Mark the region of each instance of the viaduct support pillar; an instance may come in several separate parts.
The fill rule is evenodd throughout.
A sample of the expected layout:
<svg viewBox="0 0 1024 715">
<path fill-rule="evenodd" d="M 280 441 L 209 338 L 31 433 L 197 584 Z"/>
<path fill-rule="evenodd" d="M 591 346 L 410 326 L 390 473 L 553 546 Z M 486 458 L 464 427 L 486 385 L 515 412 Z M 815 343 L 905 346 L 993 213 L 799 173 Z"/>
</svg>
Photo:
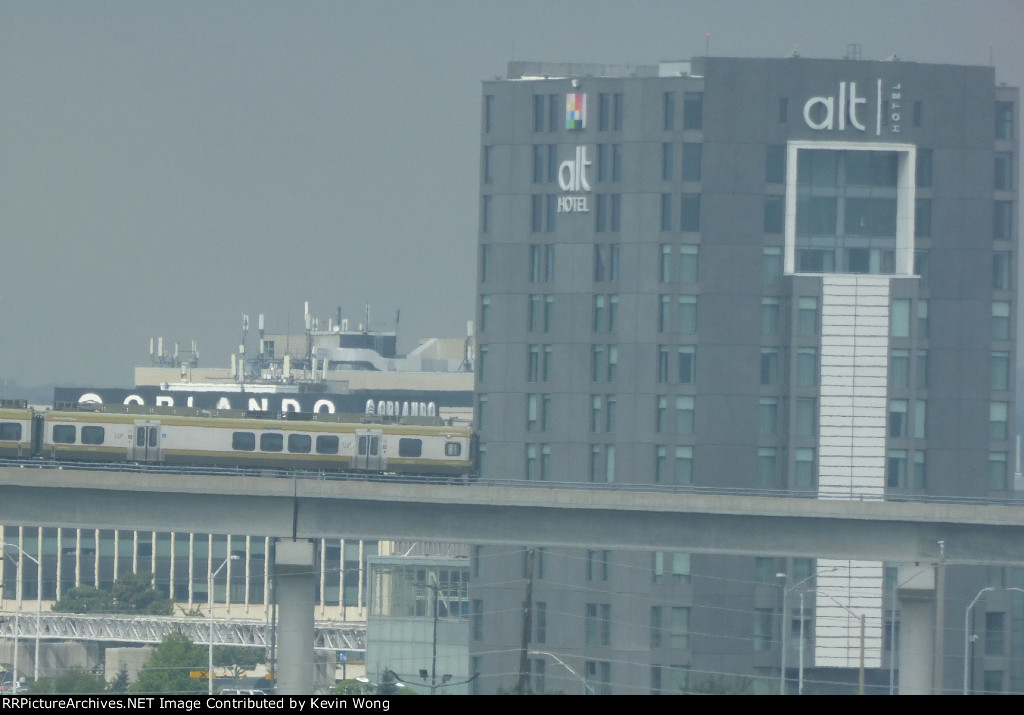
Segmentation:
<svg viewBox="0 0 1024 715">
<path fill-rule="evenodd" d="M 936 620 L 936 595 L 935 570 L 932 566 L 907 565 L 899 567 L 897 592 L 900 608 L 900 624 L 898 656 L 899 680 L 898 694 L 903 695 L 928 695 L 932 693 L 932 688 L 935 641 L 934 635 Z"/>
<path fill-rule="evenodd" d="M 278 693 L 288 695 L 312 694 L 314 685 L 314 620 L 316 575 L 314 543 L 306 540 L 279 539 L 276 543 L 275 569 L 276 579 L 275 589 L 278 612 L 277 643 Z"/>
</svg>

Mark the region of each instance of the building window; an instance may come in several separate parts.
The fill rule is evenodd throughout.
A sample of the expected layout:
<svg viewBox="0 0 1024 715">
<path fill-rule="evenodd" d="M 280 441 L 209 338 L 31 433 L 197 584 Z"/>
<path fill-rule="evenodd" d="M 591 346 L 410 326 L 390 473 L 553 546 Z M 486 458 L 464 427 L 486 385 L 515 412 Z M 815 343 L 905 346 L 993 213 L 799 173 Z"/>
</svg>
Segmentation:
<svg viewBox="0 0 1024 715">
<path fill-rule="evenodd" d="M 674 649 L 684 650 L 689 649 L 690 617 L 690 607 L 671 607 L 671 618 L 669 640 L 670 647 Z"/>
<path fill-rule="evenodd" d="M 587 646 L 611 646 L 611 640 L 610 636 L 611 632 L 610 604 L 591 604 L 587 603 L 585 613 L 585 622 L 586 642 Z"/>
<path fill-rule="evenodd" d="M 659 278 L 660 282 L 665 283 L 670 282 L 672 274 L 671 271 L 672 247 L 668 244 L 661 244 L 661 248 L 659 262 Z"/>
<path fill-rule="evenodd" d="M 926 413 L 927 401 L 919 397 L 914 404 L 914 427 L 913 436 L 917 439 L 924 439 L 926 431 Z"/>
<path fill-rule="evenodd" d="M 492 197 L 488 195 L 484 195 L 482 198 L 481 207 L 481 233 L 489 233 L 492 229 Z"/>
<path fill-rule="evenodd" d="M 774 615 L 772 609 L 756 609 L 754 616 L 754 633 L 753 642 L 755 651 L 760 652 L 768 651 L 772 649 L 773 639 L 773 627 Z"/>
<path fill-rule="evenodd" d="M 888 436 L 894 438 L 904 438 L 908 437 L 907 416 L 908 404 L 907 400 L 890 400 L 889 405 L 889 423 Z"/>
<path fill-rule="evenodd" d="M 687 334 L 693 334 L 697 332 L 697 296 L 691 295 L 686 295 L 678 297 L 678 329 L 680 333 Z"/>
<path fill-rule="evenodd" d="M 669 346 L 658 346 L 657 361 L 657 381 L 661 383 L 669 382 Z"/>
<path fill-rule="evenodd" d="M 483 638 L 483 623 L 484 619 L 483 602 L 481 599 L 472 599 L 472 637 L 474 641 L 481 641 Z"/>
<path fill-rule="evenodd" d="M 773 436 L 777 434 L 778 428 L 778 399 L 774 397 L 763 397 L 759 399 L 759 435 L 764 436 Z"/>
<path fill-rule="evenodd" d="M 995 252 L 993 255 L 993 288 L 996 290 L 1009 290 L 1011 287 L 1011 254 L 1008 252 Z"/>
<path fill-rule="evenodd" d="M 773 487 L 776 483 L 777 465 L 777 450 L 774 448 L 758 448 L 758 480 L 759 486 Z"/>
<path fill-rule="evenodd" d="M 526 431 L 533 431 L 537 428 L 538 420 L 538 396 L 534 394 L 526 395 L 527 403 L 526 410 L 527 414 L 526 421 Z"/>
<path fill-rule="evenodd" d="M 493 130 L 494 108 L 494 95 L 485 95 L 484 100 L 484 133 L 489 133 Z"/>
<path fill-rule="evenodd" d="M 678 374 L 678 382 L 681 384 L 691 384 L 695 382 L 695 346 L 680 346 L 677 350 Z"/>
<path fill-rule="evenodd" d="M 539 374 L 539 345 L 528 345 L 527 368 L 527 382 L 537 382 Z"/>
<path fill-rule="evenodd" d="M 985 615 L 985 655 L 1003 655 L 1005 650 L 1004 630 L 1005 614 L 1001 612 L 987 612 Z"/>
<path fill-rule="evenodd" d="M 599 93 L 599 104 L 598 131 L 621 131 L 623 124 L 623 93 Z"/>
<path fill-rule="evenodd" d="M 929 275 L 929 253 L 927 249 L 916 249 L 914 252 L 914 274 L 919 277 L 921 286 L 927 286 Z"/>
<path fill-rule="evenodd" d="M 1004 391 L 1009 389 L 1009 377 L 1010 371 L 1009 352 L 995 351 L 991 353 L 990 362 L 990 389 L 996 391 Z"/>
<path fill-rule="evenodd" d="M 923 389 L 928 387 L 928 350 L 918 350 L 916 354 L 916 388 Z"/>
<path fill-rule="evenodd" d="M 676 415 L 675 428 L 676 434 L 692 434 L 694 431 L 694 396 L 676 396 Z"/>
<path fill-rule="evenodd" d="M 702 145 L 698 143 L 684 143 L 682 154 L 682 172 L 681 177 L 683 181 L 694 182 L 701 182 Z"/>
<path fill-rule="evenodd" d="M 655 447 L 655 468 L 654 472 L 655 478 L 655 483 L 665 483 L 666 479 L 667 457 L 667 447 L 659 445 Z"/>
<path fill-rule="evenodd" d="M 1007 439 L 1008 433 L 1008 402 L 995 401 L 990 403 L 990 439 L 994 441 L 1002 441 Z"/>
<path fill-rule="evenodd" d="M 887 485 L 894 488 L 905 488 L 907 485 L 907 454 L 906 450 L 889 450 L 887 457 Z"/>
<path fill-rule="evenodd" d="M 594 282 L 616 282 L 619 278 L 619 266 L 620 248 L 619 244 L 595 244 L 594 249 Z"/>
<path fill-rule="evenodd" d="M 914 463 L 913 486 L 917 489 L 923 489 L 927 487 L 926 454 L 925 450 L 914 450 Z"/>
<path fill-rule="evenodd" d="M 778 335 L 780 328 L 780 299 L 776 297 L 763 297 L 761 300 L 761 329 L 762 335 L 771 336 Z"/>
<path fill-rule="evenodd" d="M 653 606 L 650 611 L 650 623 L 649 627 L 650 641 L 650 649 L 661 649 L 663 640 L 662 637 L 662 606 Z M 660 687 L 660 668 L 659 670 L 659 689 Z"/>
<path fill-rule="evenodd" d="M 892 301 L 890 331 L 892 337 L 910 337 L 910 299 L 895 299 Z"/>
<path fill-rule="evenodd" d="M 659 296 L 658 319 L 658 333 L 667 332 L 669 322 L 670 298 L 666 295 Z"/>
<path fill-rule="evenodd" d="M 490 277 L 491 255 L 491 245 L 487 244 L 482 244 L 480 248 L 480 280 L 482 283 L 486 283 Z"/>
<path fill-rule="evenodd" d="M 816 400 L 812 397 L 797 397 L 795 406 L 796 412 L 796 436 L 814 436 L 816 433 L 815 423 L 816 409 Z"/>
<path fill-rule="evenodd" d="M 670 143 L 662 143 L 662 181 L 669 182 L 674 181 L 674 144 Z"/>
<path fill-rule="evenodd" d="M 535 633 L 535 642 L 541 644 L 546 643 L 546 602 L 536 602 L 535 607 L 535 615 L 534 621 Z"/>
<path fill-rule="evenodd" d="M 799 448 L 795 450 L 795 471 L 794 476 L 795 486 L 803 488 L 809 488 L 813 487 L 815 482 L 814 475 L 814 448 Z"/>
<path fill-rule="evenodd" d="M 993 236 L 995 240 L 1011 240 L 1014 234 L 1013 229 L 1013 203 L 1010 201 L 994 201 L 993 232 Z"/>
<path fill-rule="evenodd" d="M 919 188 L 928 188 L 932 186 L 932 166 L 933 154 L 931 149 L 918 148 L 916 158 L 916 186 Z"/>
<path fill-rule="evenodd" d="M 777 120 L 779 124 L 788 124 L 788 97 L 780 97 L 778 101 L 778 107 Z"/>
<path fill-rule="evenodd" d="M 797 331 L 799 335 L 813 335 L 818 333 L 818 302 L 817 297 L 808 296 L 798 298 Z"/>
<path fill-rule="evenodd" d="M 692 484 L 693 478 L 693 446 L 677 446 L 675 449 L 674 472 L 674 477 L 676 485 L 687 485 Z"/>
<path fill-rule="evenodd" d="M 816 348 L 799 348 L 797 352 L 796 373 L 796 381 L 798 386 L 812 386 L 816 384 L 817 380 L 817 352 Z"/>
<path fill-rule="evenodd" d="M 997 190 L 1013 190 L 1013 154 L 1009 152 L 998 152 L 995 154 L 994 175 L 994 188 Z"/>
<path fill-rule="evenodd" d="M 685 232 L 699 232 L 700 228 L 700 194 L 683 194 L 681 198 L 681 230 Z"/>
<path fill-rule="evenodd" d="M 768 145 L 766 148 L 766 164 L 765 179 L 766 183 L 777 184 L 784 184 L 786 171 L 786 145 Z"/>
<path fill-rule="evenodd" d="M 493 160 L 494 146 L 483 146 L 483 184 L 489 184 L 493 183 Z"/>
<path fill-rule="evenodd" d="M 992 338 L 995 340 L 1008 340 L 1010 337 L 1010 303 L 1003 301 L 995 301 L 992 305 Z"/>
<path fill-rule="evenodd" d="M 655 431 L 659 433 L 665 432 L 667 428 L 666 423 L 667 404 L 668 398 L 662 395 L 656 397 Z"/>
<path fill-rule="evenodd" d="M 675 100 L 675 94 L 672 92 L 665 92 L 663 95 L 663 131 L 674 131 Z"/>
<path fill-rule="evenodd" d="M 762 265 L 762 280 L 765 285 L 771 285 L 777 283 L 782 274 L 782 255 L 781 248 L 775 247 L 765 247 L 763 250 Z"/>
<path fill-rule="evenodd" d="M 1007 489 L 1007 454 L 1004 452 L 990 452 L 988 455 L 988 489 L 996 491 L 1001 491 Z"/>
<path fill-rule="evenodd" d="M 609 662 L 605 661 L 585 661 L 584 669 L 585 675 L 585 682 L 589 685 L 592 692 L 597 695 L 611 695 L 611 666 Z"/>
<path fill-rule="evenodd" d="M 587 581 L 607 581 L 609 578 L 609 568 L 610 550 L 587 550 Z"/>
<path fill-rule="evenodd" d="M 613 181 L 617 182 L 622 180 L 622 144 L 598 144 L 598 160 L 597 165 L 598 181 L 605 182 Z"/>
<path fill-rule="evenodd" d="M 695 283 L 698 279 L 698 260 L 699 246 L 687 244 L 679 247 L 680 261 L 679 279 L 681 283 Z"/>
<path fill-rule="evenodd" d="M 1014 117 L 1014 103 L 1007 101 L 997 101 L 995 108 L 995 139 L 1012 139 L 1014 135 L 1013 131 Z"/>
<path fill-rule="evenodd" d="M 537 446 L 533 444 L 527 444 L 525 451 L 525 466 L 524 471 L 525 479 L 530 480 L 537 479 L 538 475 L 537 470 Z"/>
<path fill-rule="evenodd" d="M 671 194 L 661 194 L 661 231 L 673 231 L 672 220 L 672 198 Z"/>
<path fill-rule="evenodd" d="M 780 196 L 765 196 L 764 203 L 763 230 L 766 233 L 782 234 L 784 230 L 785 220 L 785 210 L 784 197 Z"/>
<path fill-rule="evenodd" d="M 779 381 L 779 348 L 761 348 L 760 355 L 760 385 L 767 386 L 777 385 Z"/>
<path fill-rule="evenodd" d="M 910 351 L 902 349 L 895 349 L 891 351 L 890 360 L 889 378 L 890 386 L 894 388 L 906 388 L 909 386 L 910 368 Z"/>
<path fill-rule="evenodd" d="M 702 115 L 703 111 L 703 94 L 698 92 L 684 92 L 683 103 L 683 130 L 698 130 L 702 129 L 703 123 Z"/>
</svg>

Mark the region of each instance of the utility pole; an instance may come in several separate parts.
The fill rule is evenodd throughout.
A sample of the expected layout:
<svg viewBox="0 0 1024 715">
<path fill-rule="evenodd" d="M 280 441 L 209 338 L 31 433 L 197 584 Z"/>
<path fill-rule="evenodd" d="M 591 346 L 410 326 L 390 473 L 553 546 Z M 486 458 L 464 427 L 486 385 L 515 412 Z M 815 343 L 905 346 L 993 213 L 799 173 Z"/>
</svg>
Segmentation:
<svg viewBox="0 0 1024 715">
<path fill-rule="evenodd" d="M 521 646 L 518 681 L 516 687 L 516 694 L 522 695 L 527 693 L 529 689 L 528 676 L 528 649 L 532 627 L 532 594 L 535 554 L 535 548 L 529 547 L 526 553 L 526 579 L 525 598 L 523 606 L 523 612 Z"/>
</svg>

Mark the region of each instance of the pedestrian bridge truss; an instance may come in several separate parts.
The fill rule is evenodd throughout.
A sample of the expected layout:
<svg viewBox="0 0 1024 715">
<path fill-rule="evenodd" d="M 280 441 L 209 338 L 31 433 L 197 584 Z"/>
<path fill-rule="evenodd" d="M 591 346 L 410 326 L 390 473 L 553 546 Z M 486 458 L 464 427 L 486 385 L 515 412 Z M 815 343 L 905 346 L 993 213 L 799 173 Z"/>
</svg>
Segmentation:
<svg viewBox="0 0 1024 715">
<path fill-rule="evenodd" d="M 159 644 L 165 635 L 172 633 L 184 634 L 197 644 L 209 645 L 210 622 L 202 617 L 125 616 L 45 613 L 39 616 L 39 638 L 49 640 L 72 640 Z M 271 629 L 265 621 L 250 619 L 214 620 L 213 645 L 269 647 L 271 640 Z M 316 622 L 314 629 L 314 646 L 317 651 L 365 651 L 366 645 L 365 623 Z M 35 640 L 37 633 L 37 619 L 34 613 L 22 612 L 18 618 L 11 612 L 0 612 L 0 638 L 9 639 L 14 638 L 16 621 L 18 639 Z"/>
</svg>

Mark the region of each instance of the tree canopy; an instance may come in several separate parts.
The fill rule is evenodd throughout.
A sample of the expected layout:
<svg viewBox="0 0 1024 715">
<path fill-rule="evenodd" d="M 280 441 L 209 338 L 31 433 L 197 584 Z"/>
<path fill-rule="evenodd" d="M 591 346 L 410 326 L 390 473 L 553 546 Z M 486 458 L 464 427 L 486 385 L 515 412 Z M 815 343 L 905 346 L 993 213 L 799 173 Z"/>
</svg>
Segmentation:
<svg viewBox="0 0 1024 715">
<path fill-rule="evenodd" d="M 94 694 L 106 692 L 108 687 L 102 678 L 80 667 L 74 666 L 62 674 L 54 677 L 43 677 L 29 684 L 27 689 L 28 693 L 35 695 L 66 694 Z"/>
<path fill-rule="evenodd" d="M 156 615 L 173 615 L 173 602 L 152 586 L 153 574 L 147 572 L 124 574 L 116 580 L 111 591 L 88 586 L 81 586 L 70 589 L 51 607 L 54 612 L 65 613 L 108 613 Z"/>
<path fill-rule="evenodd" d="M 206 671 L 208 664 L 208 650 L 195 644 L 186 635 L 173 633 L 165 636 L 160 646 L 157 647 L 141 671 L 137 680 L 130 689 L 135 693 L 160 694 L 181 694 L 203 692 L 208 688 L 206 679 L 190 678 L 191 671 Z"/>
</svg>

